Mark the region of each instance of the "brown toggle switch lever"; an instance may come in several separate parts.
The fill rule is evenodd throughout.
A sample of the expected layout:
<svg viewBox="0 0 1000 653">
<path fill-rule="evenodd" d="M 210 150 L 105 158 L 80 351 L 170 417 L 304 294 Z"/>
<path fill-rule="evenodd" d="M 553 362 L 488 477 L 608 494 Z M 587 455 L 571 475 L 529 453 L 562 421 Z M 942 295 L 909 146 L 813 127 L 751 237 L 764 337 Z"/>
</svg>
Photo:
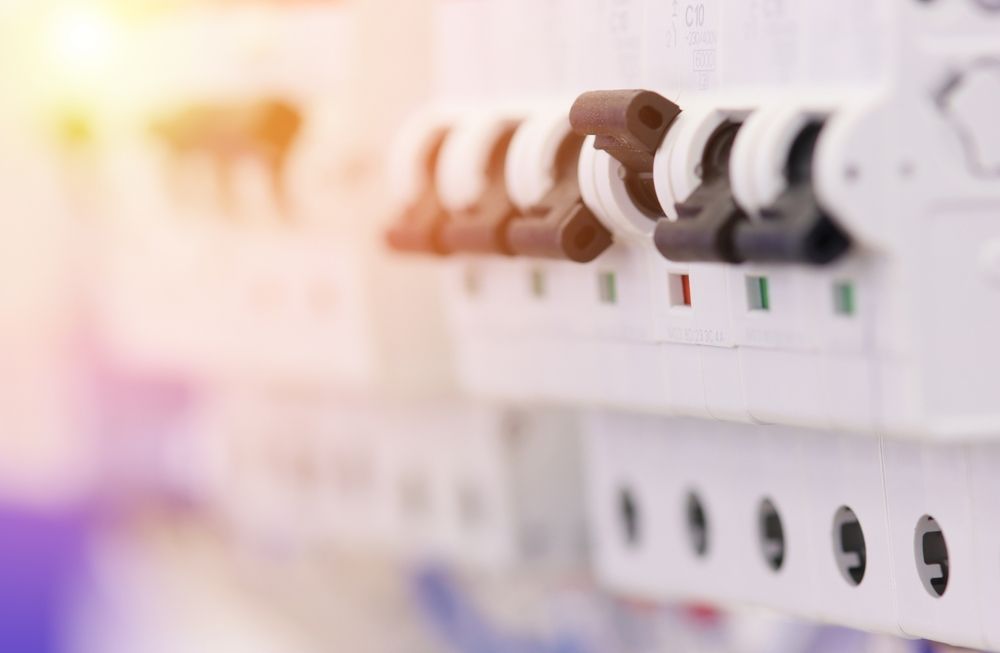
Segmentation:
<svg viewBox="0 0 1000 653">
<path fill-rule="evenodd" d="M 443 229 L 442 242 L 450 252 L 467 252 L 512 254 L 508 245 L 506 236 L 508 226 L 517 214 L 517 210 L 507 194 L 506 186 L 505 163 L 509 147 L 518 123 L 510 123 L 496 140 L 490 153 L 486 170 L 487 184 L 481 195 L 472 206 L 465 210 L 451 214 Z"/>
<path fill-rule="evenodd" d="M 253 160 L 261 164 L 269 175 L 272 194 L 283 210 L 288 211 L 285 175 L 288 162 L 302 130 L 305 118 L 295 104 L 276 98 L 247 103 L 215 104 L 196 104 L 156 121 L 151 126 L 152 133 L 168 145 L 179 163 L 193 156 L 207 155 L 213 163 L 218 179 L 222 204 L 230 208 L 234 203 L 233 175 L 235 166 L 243 160 Z"/>
<path fill-rule="evenodd" d="M 577 99 L 570 112 L 570 122 L 576 133 L 595 136 L 595 148 L 605 151 L 625 167 L 624 184 L 635 205 L 652 219 L 663 217 L 664 213 L 657 198 L 653 181 L 653 167 L 655 155 L 671 124 L 682 111 L 676 104 L 654 92 L 645 90 L 588 91 Z"/>
<path fill-rule="evenodd" d="M 423 164 L 425 183 L 418 196 L 407 208 L 387 233 L 387 240 L 391 248 L 398 251 L 444 255 L 449 253 L 442 240 L 442 230 L 448 219 L 448 215 L 440 199 L 434 181 L 434 175 L 443 145 L 448 133 L 447 129 L 441 129 L 433 135 Z"/>
<path fill-rule="evenodd" d="M 578 180 L 579 156 L 585 139 L 582 135 L 571 133 L 562 142 L 555 158 L 555 185 L 539 203 L 511 222 L 508 231 L 508 241 L 512 252 L 521 255 L 570 260 L 583 263 L 592 261 L 612 244 L 612 235 L 582 201 Z"/>
</svg>

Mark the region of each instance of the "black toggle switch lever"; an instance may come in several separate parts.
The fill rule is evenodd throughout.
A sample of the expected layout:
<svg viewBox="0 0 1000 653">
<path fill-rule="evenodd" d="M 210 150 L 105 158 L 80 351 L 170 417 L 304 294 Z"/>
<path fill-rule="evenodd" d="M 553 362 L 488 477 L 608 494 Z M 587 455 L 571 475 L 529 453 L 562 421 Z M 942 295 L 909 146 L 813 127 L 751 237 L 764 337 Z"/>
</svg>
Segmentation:
<svg viewBox="0 0 1000 653">
<path fill-rule="evenodd" d="M 444 226 L 442 236 L 444 246 L 451 252 L 466 252 L 512 254 L 507 242 L 507 227 L 517 214 L 517 209 L 507 194 L 506 185 L 505 164 L 509 146 L 518 125 L 512 122 L 503 131 L 494 144 L 490 154 L 486 170 L 487 184 L 481 195 L 472 206 L 465 210 L 452 214 Z"/>
<path fill-rule="evenodd" d="M 571 133 L 562 142 L 556 156 L 555 165 L 555 185 L 538 204 L 510 223 L 508 231 L 508 242 L 513 253 L 521 255 L 570 260 L 582 263 L 590 262 L 612 245 L 612 235 L 582 201 L 578 179 L 579 158 L 584 139 L 582 135 Z"/>
<path fill-rule="evenodd" d="M 442 241 L 441 231 L 448 218 L 447 213 L 440 200 L 434 181 L 434 176 L 441 150 L 448 133 L 444 128 L 432 135 L 432 140 L 423 164 L 425 184 L 419 195 L 403 213 L 387 233 L 387 240 L 390 247 L 397 251 L 444 255 L 449 252 Z"/>
<path fill-rule="evenodd" d="M 733 198 L 729 174 L 729 163 L 730 155 L 740 124 L 728 121 L 718 127 L 709 139 L 703 152 L 701 164 L 702 182 L 685 201 L 676 204 L 678 219 L 674 221 L 663 218 L 657 224 L 654 234 L 654 240 L 657 248 L 664 257 L 672 261 L 695 262 L 717 262 L 738 263 L 742 260 L 733 245 L 733 233 L 736 225 L 745 219 L 746 215 Z"/>
<path fill-rule="evenodd" d="M 805 127 L 795 140 L 790 151 L 785 172 L 789 187 L 771 205 L 761 210 L 761 220 L 741 222 L 734 231 L 734 248 L 738 258 L 751 262 L 795 262 L 819 265 L 831 263 L 847 252 L 851 246 L 850 236 L 819 206 L 812 184 L 812 162 L 817 141 L 823 125 L 816 121 Z"/>
<path fill-rule="evenodd" d="M 573 128 L 579 134 L 596 136 L 595 147 L 606 152 L 625 167 L 624 181 L 630 196 L 637 207 L 652 220 L 663 217 L 664 213 L 656 195 L 653 180 L 653 166 L 655 155 L 671 124 L 680 113 L 680 109 L 676 104 L 654 92 L 645 90 L 619 90 L 615 91 L 595 91 L 582 94 L 575 102 L 570 113 L 570 121 Z"/>
</svg>

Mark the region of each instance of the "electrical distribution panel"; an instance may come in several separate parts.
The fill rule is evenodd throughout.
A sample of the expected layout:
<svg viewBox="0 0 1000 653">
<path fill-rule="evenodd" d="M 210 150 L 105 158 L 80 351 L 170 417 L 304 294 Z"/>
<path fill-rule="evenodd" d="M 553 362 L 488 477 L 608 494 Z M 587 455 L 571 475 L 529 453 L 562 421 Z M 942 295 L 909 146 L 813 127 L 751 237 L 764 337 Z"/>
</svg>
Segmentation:
<svg viewBox="0 0 1000 653">
<path fill-rule="evenodd" d="M 1000 106 L 1000 68 L 996 61 L 997 12 L 987 3 L 893 2 L 856 3 L 626 2 L 587 3 L 441 3 L 438 16 L 438 92 L 402 131 L 394 153 L 401 208 L 386 237 L 396 252 L 439 259 L 461 386 L 480 400 L 576 406 L 583 414 L 590 516 L 597 574 L 612 589 L 647 598 L 762 605 L 801 617 L 978 647 L 996 646 L 991 552 L 999 550 L 987 460 L 994 458 L 999 389 L 991 379 L 998 304 L 994 265 L 1000 191 L 992 116 Z"/>
<path fill-rule="evenodd" d="M 0 296 L 19 312 L 25 365 L 41 376 L 71 376 L 103 365 L 196 388 L 181 476 L 209 519 L 222 518 L 238 544 L 300 552 L 332 545 L 418 568 L 429 559 L 497 581 L 517 574 L 569 583 L 642 604 L 719 606 L 736 614 L 757 609 L 876 633 L 1000 651 L 1000 5 L 989 0 L 357 0 L 184 6 L 133 25 L 114 77 L 132 91 L 92 97 L 85 121 L 91 134 L 57 160 L 66 203 L 45 215 L 79 218 L 80 246 L 25 230 L 9 242 L 78 249 L 71 271 L 39 261 L 11 266 L 46 280 L 31 304 L 15 293 Z M 106 427 L 72 388 L 32 386 L 44 411 L 87 416 L 87 430 Z M 75 339 L 52 327 L 76 312 L 84 353 L 75 350 L 69 375 L 36 350 Z M 101 477 L 100 455 L 79 455 L 68 479 Z M 122 400 L 109 383 L 88 389 L 100 408 Z M 70 432 L 67 424 L 32 425 L 24 433 Z"/>
</svg>

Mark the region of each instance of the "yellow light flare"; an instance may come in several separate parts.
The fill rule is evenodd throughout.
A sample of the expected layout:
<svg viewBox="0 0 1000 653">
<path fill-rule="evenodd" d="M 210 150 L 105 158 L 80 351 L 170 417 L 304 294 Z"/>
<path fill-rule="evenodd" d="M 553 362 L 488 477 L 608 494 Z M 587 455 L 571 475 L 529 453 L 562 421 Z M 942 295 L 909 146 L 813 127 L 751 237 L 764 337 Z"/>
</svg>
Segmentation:
<svg viewBox="0 0 1000 653">
<path fill-rule="evenodd" d="M 79 4 L 59 6 L 53 10 L 50 21 L 48 46 L 55 72 L 69 81 L 87 82 L 110 72 L 119 44 L 119 29 L 113 16 L 96 6 Z"/>
<path fill-rule="evenodd" d="M 23 45 L 38 64 L 20 77 L 20 90 L 43 130 L 63 130 L 82 115 L 106 125 L 121 121 L 120 113 L 128 107 L 132 84 L 127 74 L 135 58 L 130 52 L 131 25 L 116 7 L 103 0 L 56 0 L 38 8 L 32 20 L 35 37 Z M 102 131 L 101 125 L 90 124 L 89 128 Z M 60 131 L 59 138 L 66 135 Z"/>
</svg>

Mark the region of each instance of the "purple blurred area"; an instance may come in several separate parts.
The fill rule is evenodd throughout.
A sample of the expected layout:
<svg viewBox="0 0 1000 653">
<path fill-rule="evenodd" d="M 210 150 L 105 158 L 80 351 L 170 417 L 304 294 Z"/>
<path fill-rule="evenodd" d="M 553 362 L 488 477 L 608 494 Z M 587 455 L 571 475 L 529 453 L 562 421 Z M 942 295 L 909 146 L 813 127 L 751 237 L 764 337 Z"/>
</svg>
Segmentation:
<svg viewBox="0 0 1000 653">
<path fill-rule="evenodd" d="M 0 504 L 0 651 L 15 653 L 54 653 L 66 650 L 62 640 L 76 590 L 85 573 L 88 544 L 98 516 L 90 507 L 80 507 L 51 512 L 40 512 L 9 504 Z"/>
</svg>

